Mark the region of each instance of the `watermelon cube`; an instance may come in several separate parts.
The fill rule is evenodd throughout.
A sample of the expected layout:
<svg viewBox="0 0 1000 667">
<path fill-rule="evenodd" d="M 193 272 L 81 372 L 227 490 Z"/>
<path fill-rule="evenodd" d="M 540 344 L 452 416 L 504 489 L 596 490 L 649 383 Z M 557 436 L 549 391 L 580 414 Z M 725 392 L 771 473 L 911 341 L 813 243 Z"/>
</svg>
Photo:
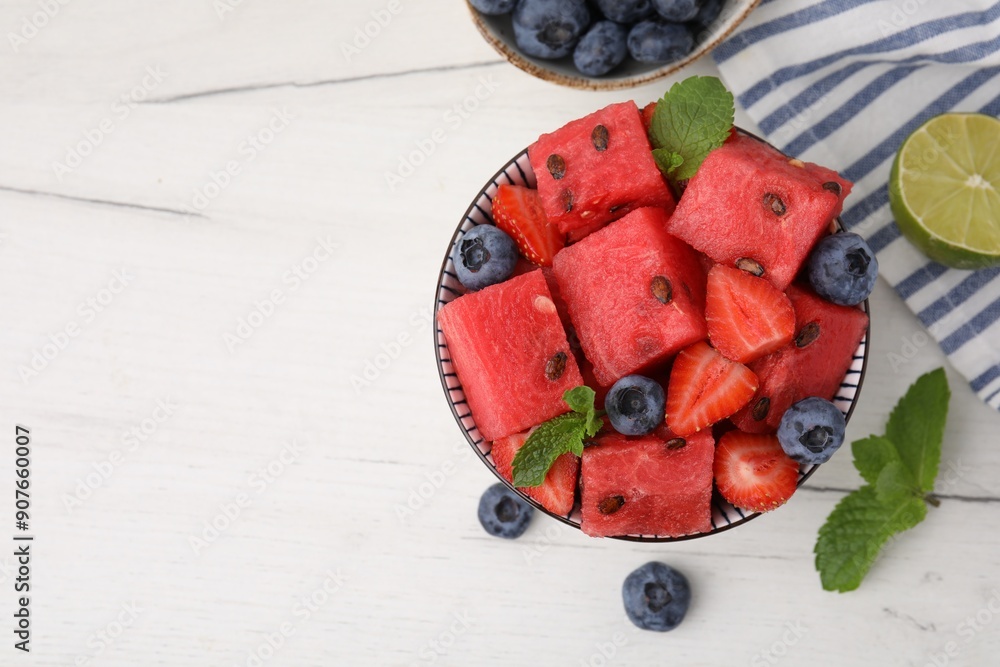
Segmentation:
<svg viewBox="0 0 1000 667">
<path fill-rule="evenodd" d="M 792 286 L 786 291 L 796 313 L 796 337 L 791 343 L 774 353 L 751 363 L 749 367 L 758 377 L 760 384 L 758 391 L 744 409 L 733 415 L 732 420 L 740 430 L 752 433 L 775 433 L 785 411 L 794 403 L 804 398 L 815 396 L 829 400 L 834 398 L 846 373 L 853 362 L 853 356 L 868 327 L 868 317 L 861 309 L 833 304 L 802 288 Z"/>
<path fill-rule="evenodd" d="M 477 426 L 485 440 L 495 440 L 523 431 L 569 410 L 562 397 L 566 391 L 582 384 L 582 379 L 542 271 L 537 270 L 457 298 L 439 310 L 438 321 L 447 342 L 452 362 Z"/>
<path fill-rule="evenodd" d="M 639 110 L 634 101 L 611 105 L 586 117 L 571 122 L 556 132 L 542 135 L 528 150 L 547 219 L 572 241 L 576 241 L 634 209 L 646 206 L 658 206 L 670 211 L 674 209 L 675 201 L 652 156 L 651 147 Z"/>
<path fill-rule="evenodd" d="M 711 531 L 711 506 L 715 442 L 709 429 L 688 437 L 664 440 L 654 435 L 631 439 L 616 433 L 601 436 L 596 444 L 585 449 L 582 460 L 581 477 L 582 531 L 591 536 L 617 536 L 635 534 L 677 537 Z"/>
<path fill-rule="evenodd" d="M 832 171 L 816 165 L 790 159 L 769 145 L 746 135 L 738 135 L 721 147 L 711 152 L 689 183 L 678 207 L 668 223 L 668 231 L 720 263 L 743 269 L 764 277 L 782 291 L 790 284 L 818 239 L 828 231 L 831 223 L 841 209 L 852 184 Z"/>
<path fill-rule="evenodd" d="M 584 353 L 593 365 L 595 378 L 602 386 L 609 386 L 622 377 L 665 362 L 680 349 L 706 337 L 707 331 L 704 315 L 706 276 L 697 254 L 683 242 L 667 234 L 664 227 L 669 215 L 661 208 L 641 208 L 558 253 L 555 258 L 553 269 Z"/>
<path fill-rule="evenodd" d="M 540 486 L 519 489 L 538 502 L 544 507 L 557 515 L 566 516 L 572 511 L 574 505 L 580 465 L 580 458 L 572 453 L 565 453 L 558 457 L 549 469 L 544 481 Z M 530 434 L 530 431 L 509 436 L 493 442 L 491 452 L 497 472 L 509 482 L 513 481 L 512 462 L 518 450 L 523 446 Z"/>
</svg>

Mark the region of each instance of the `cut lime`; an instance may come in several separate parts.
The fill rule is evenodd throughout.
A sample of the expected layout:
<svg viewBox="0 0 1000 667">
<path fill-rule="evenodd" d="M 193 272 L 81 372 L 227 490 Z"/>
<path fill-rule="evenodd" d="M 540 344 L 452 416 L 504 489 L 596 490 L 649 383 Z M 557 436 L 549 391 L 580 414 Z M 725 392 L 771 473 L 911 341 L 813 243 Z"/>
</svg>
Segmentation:
<svg viewBox="0 0 1000 667">
<path fill-rule="evenodd" d="M 902 233 L 931 259 L 948 266 L 961 269 L 978 269 L 1000 264 L 1000 120 L 981 114 L 948 113 L 934 117 L 911 134 L 902 144 L 892 168 L 889 184 L 889 198 L 892 212 Z"/>
</svg>

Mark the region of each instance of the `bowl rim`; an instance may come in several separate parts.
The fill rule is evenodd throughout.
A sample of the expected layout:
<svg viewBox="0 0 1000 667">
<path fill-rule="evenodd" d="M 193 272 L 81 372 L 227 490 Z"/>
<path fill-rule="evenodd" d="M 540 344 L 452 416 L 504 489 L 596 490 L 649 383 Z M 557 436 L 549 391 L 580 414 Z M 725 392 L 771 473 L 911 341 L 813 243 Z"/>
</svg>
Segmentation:
<svg viewBox="0 0 1000 667">
<path fill-rule="evenodd" d="M 568 518 L 550 511 L 532 497 L 524 493 L 503 477 L 482 451 L 462 423 L 462 418 L 450 396 L 450 388 L 443 370 L 438 332 L 437 316 L 442 305 L 439 298 L 447 265 L 456 241 L 462 231 L 462 227 L 490 186 L 523 156 L 527 155 L 527 147 L 515 155 L 496 171 L 475 196 L 472 202 L 465 211 L 451 237 L 439 270 L 434 296 L 434 322 L 433 337 L 436 370 L 450 410 L 465 439 L 485 467 L 492 472 L 497 479 L 526 502 L 549 517 L 582 532 L 581 526 Z M 709 537 L 743 525 L 765 513 L 753 512 L 724 526 L 715 527 L 711 531 L 675 537 L 658 537 L 634 535 L 607 536 L 603 539 L 643 543 L 659 543 L 678 542 Z M 862 364 L 854 397 L 845 416 L 845 423 L 849 423 L 858 403 L 868 367 L 871 344 L 871 318 L 869 298 L 866 298 L 860 305 L 869 318 L 865 334 L 865 344 Z M 823 464 L 815 464 L 801 476 L 796 485 L 796 489 L 800 488 Z M 766 140 L 753 133 L 734 125 L 736 130 L 757 140 L 786 155 Z M 839 216 L 834 219 L 838 233 L 847 231 Z"/>
<path fill-rule="evenodd" d="M 580 90 L 604 91 L 619 90 L 641 86 L 671 75 L 711 52 L 739 26 L 759 4 L 763 0 L 752 0 L 748 6 L 736 16 L 729 28 L 715 37 L 711 42 L 707 40 L 693 49 L 691 53 L 679 60 L 667 63 L 656 69 L 640 74 L 614 79 L 593 78 L 582 75 L 574 76 L 560 73 L 540 65 L 523 56 L 492 31 L 482 14 L 466 0 L 466 5 L 472 16 L 473 22 L 481 36 L 498 53 L 517 68 L 539 79 Z"/>
</svg>

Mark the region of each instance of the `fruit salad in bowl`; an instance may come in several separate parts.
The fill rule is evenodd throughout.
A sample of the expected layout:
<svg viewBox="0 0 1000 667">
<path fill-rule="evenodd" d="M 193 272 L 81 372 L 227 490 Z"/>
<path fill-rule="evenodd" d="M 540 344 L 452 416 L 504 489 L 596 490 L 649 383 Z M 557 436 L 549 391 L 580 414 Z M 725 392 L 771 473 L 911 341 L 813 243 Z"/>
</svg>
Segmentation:
<svg viewBox="0 0 1000 667">
<path fill-rule="evenodd" d="M 830 169 L 786 156 L 765 142 L 733 127 L 733 98 L 716 78 L 694 77 L 675 85 L 661 100 L 642 109 L 632 102 L 614 104 L 545 134 L 497 173 L 473 201 L 450 242 L 436 291 L 437 361 L 446 398 L 469 443 L 500 479 L 538 509 L 595 537 L 663 541 L 701 537 L 736 525 L 787 502 L 805 478 L 839 449 L 863 379 L 869 324 L 867 300 L 877 272 L 876 256 L 860 237 L 842 231 L 837 219 L 852 185 Z"/>
</svg>

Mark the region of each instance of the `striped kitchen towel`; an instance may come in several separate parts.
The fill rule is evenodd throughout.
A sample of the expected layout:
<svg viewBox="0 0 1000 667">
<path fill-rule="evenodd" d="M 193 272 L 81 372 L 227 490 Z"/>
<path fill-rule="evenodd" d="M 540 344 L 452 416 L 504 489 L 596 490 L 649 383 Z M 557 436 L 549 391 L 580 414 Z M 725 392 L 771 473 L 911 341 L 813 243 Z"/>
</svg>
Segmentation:
<svg viewBox="0 0 1000 667">
<path fill-rule="evenodd" d="M 715 50 L 713 56 L 736 99 L 772 143 L 791 155 L 836 168 L 857 185 L 841 218 L 848 229 L 863 234 L 878 254 L 881 274 L 900 294 L 980 397 L 993 408 L 1000 409 L 1000 268 L 972 272 L 952 270 L 930 261 L 901 236 L 889 210 L 887 182 L 895 153 L 907 135 L 935 114 L 953 110 L 1000 115 L 1000 3 L 992 0 L 764 0 L 735 34 Z M 890 361 L 896 367 L 915 349 L 911 338 Z"/>
</svg>

